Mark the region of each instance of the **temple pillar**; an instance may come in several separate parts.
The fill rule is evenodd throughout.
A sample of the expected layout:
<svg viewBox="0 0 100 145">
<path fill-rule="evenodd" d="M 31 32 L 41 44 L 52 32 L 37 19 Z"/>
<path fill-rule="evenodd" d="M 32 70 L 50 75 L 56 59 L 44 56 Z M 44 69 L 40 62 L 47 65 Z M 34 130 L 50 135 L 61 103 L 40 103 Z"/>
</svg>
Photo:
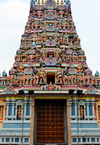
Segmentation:
<svg viewBox="0 0 100 145">
<path fill-rule="evenodd" d="M 74 100 L 71 100 L 70 103 L 71 106 L 70 109 L 71 116 L 74 116 L 75 117 L 76 113 L 75 115 L 75 111 L 76 107 L 75 109 L 75 104 Z"/>
<path fill-rule="evenodd" d="M 6 116 L 6 112 L 7 108 L 5 104 L 4 109 L 4 118 Z"/>
<path fill-rule="evenodd" d="M 29 117 L 31 114 L 31 99 L 29 99 L 30 111 Z"/>
<path fill-rule="evenodd" d="M 31 120 L 30 133 L 30 145 L 33 145 L 34 143 L 34 115 L 35 111 L 34 113 L 35 109 L 35 100 L 32 96 L 31 110 Z"/>
<path fill-rule="evenodd" d="M 86 105 L 87 117 L 89 117 L 89 100 L 87 100 L 86 103 Z M 88 118 L 88 120 L 89 120 L 89 119 Z"/>
<path fill-rule="evenodd" d="M 24 113 L 23 111 L 24 114 L 22 115 L 26 116 L 26 111 L 27 99 L 24 99 L 24 105 L 23 107 L 24 111 L 23 109 Z"/>
<path fill-rule="evenodd" d="M 14 116 L 14 112 L 15 106 L 15 100 L 13 98 L 11 103 L 12 105 L 12 116 Z"/>
<path fill-rule="evenodd" d="M 72 145 L 71 131 L 71 127 L 70 114 L 70 98 L 69 98 L 65 100 L 67 101 L 66 102 L 67 106 L 66 104 L 67 116 L 67 123 L 68 129 L 67 127 L 68 131 L 68 145 Z"/>
<path fill-rule="evenodd" d="M 75 116 L 77 119 L 77 101 L 78 100 L 74 99 L 75 111 Z"/>
<path fill-rule="evenodd" d="M 92 108 L 93 118 L 94 116 L 94 107 L 95 103 L 93 98 L 92 101 Z"/>
<path fill-rule="evenodd" d="M 7 101 L 6 104 L 7 108 L 6 112 L 7 110 L 6 115 L 7 117 L 8 115 L 9 107 L 10 101 L 9 103 L 9 99 L 5 100 Z"/>
</svg>

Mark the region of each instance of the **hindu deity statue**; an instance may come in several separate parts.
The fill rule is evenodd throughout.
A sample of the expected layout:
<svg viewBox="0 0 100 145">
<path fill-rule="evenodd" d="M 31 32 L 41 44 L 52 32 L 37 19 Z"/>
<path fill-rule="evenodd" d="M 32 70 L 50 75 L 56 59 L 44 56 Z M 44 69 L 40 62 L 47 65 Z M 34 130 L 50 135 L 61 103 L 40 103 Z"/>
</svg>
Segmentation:
<svg viewBox="0 0 100 145">
<path fill-rule="evenodd" d="M 44 69 L 45 68 L 41 68 L 38 74 L 39 76 L 39 84 L 46 83 L 46 73 Z"/>
<path fill-rule="evenodd" d="M 21 106 L 18 106 L 17 111 L 17 118 L 20 119 L 21 117 Z"/>
<path fill-rule="evenodd" d="M 61 84 L 62 84 L 63 73 L 60 67 L 59 67 L 56 73 L 55 72 L 55 77 L 56 83 Z"/>
</svg>

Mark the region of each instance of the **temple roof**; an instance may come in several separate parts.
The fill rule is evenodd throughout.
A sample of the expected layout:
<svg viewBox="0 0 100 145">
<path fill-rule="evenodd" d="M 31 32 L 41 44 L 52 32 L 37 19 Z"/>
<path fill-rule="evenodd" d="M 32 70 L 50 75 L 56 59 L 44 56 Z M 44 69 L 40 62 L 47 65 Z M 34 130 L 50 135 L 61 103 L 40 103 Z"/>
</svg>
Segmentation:
<svg viewBox="0 0 100 145">
<path fill-rule="evenodd" d="M 4 71 L 3 74 L 5 78 L 6 82 L 0 81 L 1 85 L 7 85 L 7 88 L 13 88 L 13 93 L 21 89 L 22 88 L 30 90 L 35 90 L 42 91 L 40 90 L 51 91 L 67 91 L 70 89 L 78 90 L 78 88 L 82 89 L 85 93 L 85 94 L 89 94 L 92 89 L 92 94 L 96 93 L 96 89 L 100 84 L 99 72 L 96 72 L 95 76 L 93 76 L 92 71 L 88 66 L 84 50 L 82 49 L 80 39 L 76 31 L 76 28 L 72 18 L 71 9 L 71 4 L 69 0 L 61 1 L 57 0 L 57 2 L 51 0 L 43 1 L 35 1 L 31 0 L 31 5 L 27 23 L 26 22 L 24 33 L 21 38 L 21 43 L 16 53 L 15 57 L 15 61 L 12 67 L 9 72 L 9 76 L 8 77 Z"/>
</svg>

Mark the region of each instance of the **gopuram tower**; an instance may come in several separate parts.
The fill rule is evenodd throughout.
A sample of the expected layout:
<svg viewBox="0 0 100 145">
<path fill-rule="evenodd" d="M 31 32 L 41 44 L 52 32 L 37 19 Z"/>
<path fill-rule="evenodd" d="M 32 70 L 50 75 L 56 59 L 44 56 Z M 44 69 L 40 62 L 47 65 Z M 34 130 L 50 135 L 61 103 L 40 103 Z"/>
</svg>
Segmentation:
<svg viewBox="0 0 100 145">
<path fill-rule="evenodd" d="M 42 1 L 31 0 L 30 5 L 30 10 L 24 33 L 21 38 L 20 48 L 16 52 L 15 61 L 12 67 L 9 72 L 8 77 L 4 70 L 0 79 L 0 145 L 68 145 L 83 145 L 100 144 L 100 79 L 98 71 L 93 75 L 87 64 L 84 50 L 82 50 L 80 42 L 73 20 L 71 12 L 71 3 L 69 0 L 61 1 L 57 0 L 57 2 L 52 0 Z"/>
</svg>

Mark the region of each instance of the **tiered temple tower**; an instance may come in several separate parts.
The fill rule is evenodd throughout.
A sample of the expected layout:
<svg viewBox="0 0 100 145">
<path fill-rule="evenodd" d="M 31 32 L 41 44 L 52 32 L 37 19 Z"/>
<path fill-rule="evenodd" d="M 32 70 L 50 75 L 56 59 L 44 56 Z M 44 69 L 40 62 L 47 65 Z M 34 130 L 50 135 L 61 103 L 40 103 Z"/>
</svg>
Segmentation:
<svg viewBox="0 0 100 145">
<path fill-rule="evenodd" d="M 8 77 L 5 71 L 2 73 L 2 77 L 0 77 L 0 144 L 31 145 L 59 145 L 92 144 L 100 144 L 100 94 L 99 90 L 100 88 L 100 79 L 98 70 L 94 76 L 86 63 L 86 59 L 85 52 L 81 49 L 80 39 L 76 31 L 71 12 L 71 2 L 67 0 L 59 2 L 59 0 L 56 2 L 52 0 L 47 0 L 46 2 L 38 0 L 38 2 L 31 0 L 30 5 L 30 10 L 24 33 L 21 38 L 20 48 L 16 52 L 15 61 L 12 67 L 9 72 L 9 76 Z"/>
</svg>

